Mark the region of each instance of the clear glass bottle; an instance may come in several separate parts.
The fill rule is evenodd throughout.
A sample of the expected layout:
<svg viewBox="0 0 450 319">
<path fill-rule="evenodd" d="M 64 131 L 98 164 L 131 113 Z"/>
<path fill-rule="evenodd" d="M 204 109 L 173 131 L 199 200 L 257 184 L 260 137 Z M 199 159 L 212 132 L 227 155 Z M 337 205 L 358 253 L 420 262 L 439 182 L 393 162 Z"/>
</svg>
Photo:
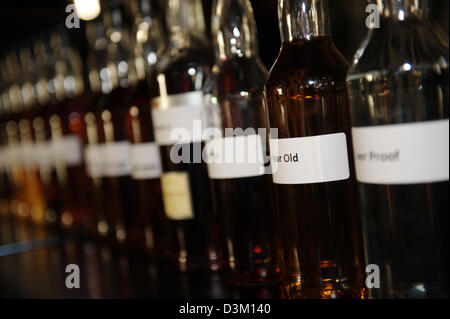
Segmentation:
<svg viewBox="0 0 450 319">
<path fill-rule="evenodd" d="M 265 173 L 264 158 L 267 135 L 259 135 L 261 128 L 265 134 L 268 124 L 263 92 L 267 71 L 259 58 L 256 26 L 251 5 L 248 0 L 214 1 L 214 8 L 212 20 L 216 54 L 213 94 L 220 109 L 222 133 L 222 138 L 215 139 L 207 144 L 207 154 L 213 152 L 216 156 L 220 154 L 222 158 L 212 158 L 208 165 L 209 176 L 212 180 L 216 205 L 224 268 L 230 282 L 240 285 L 269 284 L 280 283 L 281 249 L 279 238 L 277 218 L 270 194 L 273 194 L 271 176 Z M 232 145 L 232 156 L 236 156 L 236 162 L 231 164 L 225 161 L 226 154 L 221 152 L 226 143 Z M 251 157 L 243 155 L 248 151 L 254 152 Z M 237 161 L 242 154 L 246 160 Z"/>
<path fill-rule="evenodd" d="M 448 38 L 427 18 L 427 1 L 384 0 L 377 2 L 380 15 L 380 28 L 371 29 L 367 37 L 357 52 L 347 78 L 350 95 L 355 160 L 364 232 L 367 264 L 377 265 L 380 273 L 380 284 L 369 291 L 372 298 L 448 298 L 448 265 L 449 155 L 449 133 Z"/>
<path fill-rule="evenodd" d="M 217 248 L 217 239 L 210 187 L 206 164 L 201 160 L 202 141 L 201 136 L 193 136 L 194 123 L 205 125 L 202 87 L 210 71 L 210 58 L 204 31 L 204 22 L 201 2 L 197 0 L 169 0 L 166 14 L 166 19 L 170 40 L 166 51 L 157 67 L 158 97 L 152 100 L 152 115 L 155 140 L 160 147 L 163 169 L 161 180 L 165 212 L 172 224 L 175 234 L 174 240 L 177 244 L 177 265 L 181 271 L 201 268 L 215 270 L 219 268 L 219 254 Z M 175 129 L 180 129 L 188 135 L 183 140 L 173 139 L 171 135 Z"/>
<path fill-rule="evenodd" d="M 271 135 L 270 148 L 273 181 L 276 185 L 284 255 L 284 285 L 288 298 L 365 298 L 362 242 L 354 172 L 352 168 L 351 127 L 346 84 L 345 80 L 348 64 L 333 44 L 330 34 L 326 0 L 279 0 L 278 5 L 282 46 L 278 57 L 270 72 L 265 89 L 270 127 L 278 129 L 278 137 Z"/>
</svg>

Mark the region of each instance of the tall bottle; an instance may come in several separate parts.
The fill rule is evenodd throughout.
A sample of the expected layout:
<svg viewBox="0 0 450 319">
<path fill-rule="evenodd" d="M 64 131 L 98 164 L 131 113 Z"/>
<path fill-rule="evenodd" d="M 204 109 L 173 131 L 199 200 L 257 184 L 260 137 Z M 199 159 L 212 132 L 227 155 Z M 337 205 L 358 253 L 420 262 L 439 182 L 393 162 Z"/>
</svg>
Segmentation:
<svg viewBox="0 0 450 319">
<path fill-rule="evenodd" d="M 426 12 L 427 1 L 379 0 L 380 27 L 370 30 L 368 36 L 357 52 L 347 78 L 350 94 L 354 151 L 365 241 L 367 263 L 376 265 L 380 272 L 380 283 L 371 290 L 371 298 L 448 298 L 449 244 L 448 234 L 449 186 L 449 134 L 448 37 L 428 20 Z"/>
<path fill-rule="evenodd" d="M 82 144 L 84 130 L 82 119 L 87 104 L 83 76 L 83 66 L 80 57 L 74 48 L 70 46 L 67 35 L 62 31 L 50 34 L 50 41 L 55 62 L 55 82 L 61 89 L 64 96 L 63 101 L 55 108 L 50 110 L 48 117 L 52 140 L 52 151 L 59 184 L 62 192 L 63 202 L 61 217 L 62 226 L 68 229 L 80 230 L 89 217 L 88 210 L 87 178 L 83 161 Z"/>
<path fill-rule="evenodd" d="M 33 122 L 34 118 L 39 112 L 41 106 L 39 102 L 37 83 L 38 76 L 36 64 L 32 54 L 31 49 L 27 47 L 23 47 L 20 51 L 20 63 L 23 78 L 21 92 L 23 102 L 25 107 L 19 123 L 19 127 L 22 143 L 22 154 L 27 171 L 29 190 L 29 200 L 31 207 L 31 220 L 38 225 L 45 225 L 46 221 L 45 215 L 48 208 L 47 206 L 43 183 L 41 178 L 39 162 L 36 155 L 37 148 L 35 133 L 33 129 Z"/>
<path fill-rule="evenodd" d="M 35 58 L 36 82 L 34 86 L 38 101 L 37 112 L 33 113 L 32 123 L 35 146 L 35 159 L 37 164 L 45 198 L 46 204 L 45 220 L 49 228 L 55 229 L 62 225 L 61 213 L 63 206 L 63 201 L 62 194 L 52 150 L 52 138 L 50 124 L 48 120 L 49 116 L 62 101 L 63 97 L 61 93 L 61 89 L 56 90 L 55 82 L 55 61 L 51 53 L 49 41 L 44 38 L 36 40 L 33 46 L 33 51 Z"/>
<path fill-rule="evenodd" d="M 10 209 L 11 189 L 11 185 L 9 184 L 8 171 L 8 153 L 7 140 L 5 134 L 5 127 L 8 117 L 8 101 L 3 98 L 6 87 L 6 82 L 4 78 L 4 74 L 0 71 L 0 87 L 1 91 L 0 96 L 0 219 L 6 224 L 7 220 L 9 224 L 10 216 Z M 2 63 L 0 60 L 0 66 Z"/>
<path fill-rule="evenodd" d="M 333 44 L 330 34 L 326 2 L 322 0 L 278 0 L 279 20 L 282 44 L 279 55 L 271 71 L 265 88 L 270 126 L 277 129 L 278 136 L 271 136 L 270 147 L 273 180 L 276 185 L 284 248 L 284 285 L 288 298 L 334 298 L 349 297 L 356 298 L 365 296 L 362 242 L 356 192 L 355 176 L 352 163 L 350 112 L 345 80 L 348 64 Z"/>
<path fill-rule="evenodd" d="M 86 171 L 88 178 L 88 188 L 91 195 L 91 207 L 94 210 L 92 215 L 93 229 L 87 230 L 94 236 L 102 240 L 108 241 L 112 236 L 112 227 L 107 215 L 105 205 L 103 194 L 102 175 L 102 148 L 100 142 L 100 129 L 95 116 L 100 98 L 105 94 L 109 94 L 112 88 L 111 80 L 108 76 L 107 61 L 107 47 L 108 43 L 105 29 L 101 17 L 86 24 L 86 37 L 88 41 L 89 51 L 87 61 L 90 89 L 92 93 L 92 98 L 89 102 L 83 119 L 85 132 L 84 137 L 84 156 Z M 103 80 L 100 73 L 104 74 Z"/>
<path fill-rule="evenodd" d="M 273 191 L 271 176 L 265 173 L 264 159 L 267 137 L 265 129 L 268 125 L 267 111 L 264 102 L 263 91 L 268 72 L 259 59 L 256 25 L 250 0 L 219 0 L 214 3 L 213 21 L 213 32 L 216 54 L 213 95 L 220 109 L 222 133 L 223 137 L 214 139 L 207 144 L 207 154 L 215 154 L 208 159 L 208 173 L 213 182 L 214 193 L 217 206 L 219 229 L 223 254 L 224 268 L 231 282 L 240 285 L 280 283 L 281 249 L 275 211 L 271 200 Z M 229 156 L 235 160 L 230 162 L 225 159 Z"/>
<path fill-rule="evenodd" d="M 125 11 L 120 1 L 109 1 L 109 5 L 103 13 L 103 20 L 108 39 L 108 45 L 107 68 L 101 70 L 100 75 L 102 79 L 102 89 L 106 93 L 100 98 L 95 115 L 99 131 L 99 141 L 101 145 L 102 171 L 102 182 L 104 201 L 108 217 L 111 224 L 113 241 L 120 247 L 134 246 L 134 233 L 131 232 L 133 221 L 138 213 L 135 186 L 131 177 L 131 165 L 129 153 L 130 144 L 128 138 L 125 118 L 127 110 L 126 101 L 136 83 L 136 75 L 131 52 L 131 41 L 129 31 L 124 26 Z"/>
<path fill-rule="evenodd" d="M 4 72 L 8 82 L 8 98 L 10 110 L 6 127 L 9 152 L 8 161 L 14 186 L 14 198 L 12 201 L 12 213 L 22 221 L 29 221 L 31 217 L 31 207 L 29 199 L 29 179 L 27 173 L 26 164 L 22 155 L 23 151 L 19 127 L 19 123 L 25 110 L 21 92 L 21 82 L 18 59 L 15 53 L 11 52 L 6 57 L 4 66 L 6 69 Z"/>
<path fill-rule="evenodd" d="M 168 48 L 158 67 L 157 76 L 159 97 L 152 100 L 152 117 L 156 143 L 160 146 L 163 169 L 161 180 L 165 211 L 176 233 L 178 266 L 182 270 L 201 268 L 218 269 L 218 257 L 216 233 L 209 180 L 206 166 L 201 158 L 202 142 L 201 129 L 207 126 L 203 101 L 202 85 L 210 71 L 209 57 L 204 32 L 204 23 L 201 2 L 197 0 L 169 0 L 166 19 L 170 35 Z M 180 139 L 177 133 L 185 135 Z"/>
<path fill-rule="evenodd" d="M 163 257 L 172 254 L 172 242 L 169 221 L 164 211 L 162 198 L 160 178 L 162 171 L 159 148 L 154 139 L 150 105 L 150 99 L 157 96 L 157 86 L 155 68 L 165 47 L 162 27 L 154 6 L 150 0 L 131 1 L 134 18 L 135 17 L 133 30 L 134 46 L 134 61 L 138 82 L 126 101 L 127 114 L 125 118 L 128 129 L 128 136 L 131 143 L 130 148 L 130 155 L 132 171 L 131 175 L 136 186 L 138 198 L 139 214 L 136 215 L 132 226 L 136 235 L 136 244 L 141 251 L 153 257 Z"/>
</svg>

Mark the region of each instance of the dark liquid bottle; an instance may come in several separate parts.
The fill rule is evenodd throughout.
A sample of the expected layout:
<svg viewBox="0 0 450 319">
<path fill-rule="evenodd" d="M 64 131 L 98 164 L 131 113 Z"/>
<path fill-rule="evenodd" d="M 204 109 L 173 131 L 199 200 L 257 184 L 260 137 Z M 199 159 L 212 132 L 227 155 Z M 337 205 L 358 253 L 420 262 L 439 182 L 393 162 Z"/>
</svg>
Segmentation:
<svg viewBox="0 0 450 319">
<path fill-rule="evenodd" d="M 202 137 L 193 138 L 193 127 L 195 122 L 204 124 L 203 116 L 204 112 L 202 87 L 204 81 L 210 70 L 208 52 L 204 37 L 204 25 L 202 17 L 201 3 L 196 0 L 170 0 L 166 18 L 170 33 L 170 43 L 158 67 L 157 78 L 160 97 L 152 100 L 152 116 L 156 142 L 160 147 L 163 169 L 161 179 L 165 213 L 171 221 L 177 246 L 178 268 L 182 270 L 199 269 L 218 269 L 218 256 L 215 225 L 210 188 L 210 184 L 205 163 L 201 161 Z M 187 133 L 182 141 L 170 136 L 177 128 Z"/>
<path fill-rule="evenodd" d="M 449 184 L 449 130 L 448 39 L 426 16 L 427 1 L 380 1 L 380 27 L 370 31 L 366 40 L 358 51 L 347 78 L 351 104 L 356 170 L 358 182 L 367 259 L 368 264 L 378 267 L 380 282 L 369 291 L 372 298 L 448 298 L 449 244 L 448 238 Z"/>
<path fill-rule="evenodd" d="M 160 52 L 165 48 L 162 39 L 162 30 L 159 19 L 152 4 L 148 0 L 132 1 L 135 19 L 134 32 L 136 37 L 135 50 L 135 63 L 138 82 L 127 101 L 127 115 L 125 119 L 127 123 L 128 135 L 130 142 L 130 155 L 132 171 L 131 176 L 136 186 L 139 212 L 133 222 L 132 226 L 137 235 L 137 244 L 140 250 L 151 257 L 162 257 L 170 255 L 172 238 L 170 232 L 169 221 L 164 211 L 162 198 L 160 178 L 162 171 L 159 148 L 154 139 L 150 105 L 150 99 L 157 96 L 157 86 L 155 68 Z"/>
<path fill-rule="evenodd" d="M 351 126 L 345 79 L 348 64 L 335 47 L 329 34 L 325 2 L 316 0 L 295 1 L 291 0 L 280 0 L 279 5 L 281 37 L 283 42 L 278 58 L 271 70 L 265 89 L 268 106 L 270 126 L 278 129 L 278 138 L 272 137 L 270 147 L 273 176 L 278 198 L 284 249 L 284 283 L 287 296 L 291 298 L 336 298 L 347 297 L 358 298 L 365 297 L 362 243 L 354 173 L 352 169 Z"/>
<path fill-rule="evenodd" d="M 127 30 L 123 28 L 124 9 L 118 1 L 112 1 L 108 10 L 103 13 L 104 21 L 109 39 L 108 47 L 108 68 L 103 70 L 104 74 L 100 73 L 103 82 L 110 81 L 112 90 L 100 98 L 97 108 L 96 117 L 99 130 L 99 140 L 101 144 L 103 197 L 108 218 L 111 224 L 113 241 L 120 247 L 135 249 L 136 241 L 136 234 L 132 232 L 132 225 L 138 211 L 135 186 L 131 177 L 131 166 L 129 154 L 130 144 L 128 140 L 127 127 L 125 119 L 127 111 L 127 100 L 136 82 L 136 76 L 130 52 L 131 48 L 130 38 Z"/>
<path fill-rule="evenodd" d="M 28 166 L 28 161 L 24 160 L 23 156 L 24 151 L 30 143 L 23 140 L 19 126 L 26 112 L 26 109 L 22 98 L 20 70 L 18 60 L 15 52 L 10 52 L 5 59 L 5 67 L 6 67 L 10 85 L 8 91 L 11 109 L 11 115 L 6 127 L 8 136 L 8 143 L 11 151 L 10 154 L 9 165 L 15 185 L 15 199 L 13 202 L 13 211 L 20 222 L 26 223 L 31 220 L 32 204 L 30 200 L 30 176 Z"/>
<path fill-rule="evenodd" d="M 224 269 L 232 283 L 240 285 L 269 284 L 280 283 L 281 249 L 276 214 L 271 200 L 272 186 L 271 176 L 266 174 L 263 160 L 267 134 L 265 130 L 268 126 L 267 113 L 263 99 L 263 92 L 267 71 L 259 59 L 256 30 L 256 26 L 250 2 L 245 0 L 227 1 L 218 0 L 215 4 L 215 11 L 213 17 L 213 26 L 216 45 L 217 69 L 214 79 L 213 99 L 216 98 L 220 111 L 224 137 L 214 140 L 206 146 L 215 154 L 220 153 L 226 143 L 232 143 L 234 147 L 230 156 L 235 156 L 235 162 L 227 163 L 223 159 L 213 163 L 208 163 L 209 177 L 212 179 L 218 214 L 218 221 L 223 255 Z M 237 158 L 247 152 L 254 152 L 252 156 L 242 161 Z M 264 135 L 260 135 L 258 129 L 263 129 Z M 240 150 L 241 145 L 246 146 Z"/>
</svg>

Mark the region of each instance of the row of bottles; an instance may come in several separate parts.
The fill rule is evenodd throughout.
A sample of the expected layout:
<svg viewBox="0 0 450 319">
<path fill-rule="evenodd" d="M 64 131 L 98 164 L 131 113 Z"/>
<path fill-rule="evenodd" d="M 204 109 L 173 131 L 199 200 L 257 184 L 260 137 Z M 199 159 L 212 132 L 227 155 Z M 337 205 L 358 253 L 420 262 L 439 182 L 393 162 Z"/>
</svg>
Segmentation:
<svg viewBox="0 0 450 319">
<path fill-rule="evenodd" d="M 2 167 L 0 209 L 5 217 L 10 211 L 17 219 L 69 230 L 81 230 L 101 241 L 129 251 L 170 257 L 180 271 L 220 271 L 230 282 L 240 285 L 269 285 L 282 283 L 289 298 L 366 298 L 370 288 L 370 297 L 391 298 L 426 297 L 448 297 L 448 39 L 426 18 L 426 1 L 379 0 L 380 28 L 371 29 L 350 67 L 331 40 L 326 0 L 278 0 L 278 10 L 282 47 L 270 73 L 259 60 L 256 25 L 249 0 L 215 0 L 211 19 L 212 41 L 206 36 L 201 0 L 168 0 L 166 11 L 167 42 L 163 24 L 150 0 L 124 2 L 113 0 L 102 3 L 103 16 L 85 24 L 90 51 L 86 62 L 90 91 L 84 83 L 81 61 L 62 32 L 53 34 L 49 41 L 37 41 L 32 50 L 23 49 L 18 57 L 10 53 L 2 63 L 1 163 Z M 380 272 L 380 283 L 366 287 L 366 265 Z M 131 15 L 133 22 L 132 31 L 124 26 Z"/>
</svg>

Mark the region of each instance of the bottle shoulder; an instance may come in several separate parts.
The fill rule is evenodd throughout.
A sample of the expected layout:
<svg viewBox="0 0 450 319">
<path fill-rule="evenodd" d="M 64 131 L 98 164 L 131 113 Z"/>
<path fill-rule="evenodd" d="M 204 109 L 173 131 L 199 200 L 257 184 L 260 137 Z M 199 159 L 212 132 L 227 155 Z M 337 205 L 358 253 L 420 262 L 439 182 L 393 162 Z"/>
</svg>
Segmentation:
<svg viewBox="0 0 450 319">
<path fill-rule="evenodd" d="M 258 58 L 236 57 L 224 60 L 219 63 L 217 73 L 215 76 L 218 88 L 227 93 L 239 93 L 242 91 L 262 91 L 268 75 L 268 71 L 267 69 Z"/>
<path fill-rule="evenodd" d="M 188 47 L 180 50 L 168 49 L 162 56 L 156 67 L 157 74 L 165 73 L 169 73 L 173 70 L 186 70 L 190 68 L 198 66 L 199 67 L 207 66 L 209 69 L 210 63 L 210 55 L 207 49 L 202 47 L 194 47 L 192 48 Z"/>
<path fill-rule="evenodd" d="M 426 19 L 419 20 L 415 19 L 411 19 L 404 21 L 382 19 L 380 22 L 380 28 L 371 29 L 363 42 L 355 54 L 351 68 L 349 70 L 349 77 L 357 76 L 361 74 L 387 72 L 387 73 L 409 71 L 412 69 L 443 68 L 448 68 L 449 54 L 448 37 L 435 25 Z"/>
<path fill-rule="evenodd" d="M 335 46 L 330 37 L 324 37 L 306 41 L 300 41 L 292 43 L 283 43 L 276 61 L 270 70 L 267 82 L 267 86 L 277 86 L 277 83 L 292 79 L 299 83 L 307 83 L 312 81 L 331 82 L 339 83 L 345 81 L 349 65 L 347 61 Z"/>
</svg>

